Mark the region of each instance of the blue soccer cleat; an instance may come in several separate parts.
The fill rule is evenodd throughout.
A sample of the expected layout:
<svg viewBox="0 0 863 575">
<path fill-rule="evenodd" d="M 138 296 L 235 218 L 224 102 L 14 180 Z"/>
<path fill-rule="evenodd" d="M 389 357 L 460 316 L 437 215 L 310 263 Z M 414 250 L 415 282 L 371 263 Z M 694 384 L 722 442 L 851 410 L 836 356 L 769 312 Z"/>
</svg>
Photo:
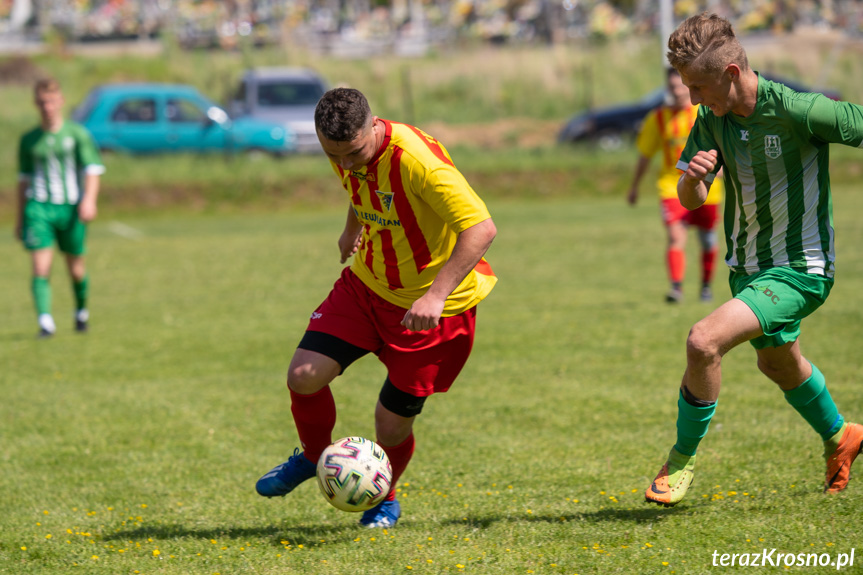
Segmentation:
<svg viewBox="0 0 863 575">
<path fill-rule="evenodd" d="M 262 497 L 279 497 L 288 494 L 300 484 L 316 475 L 316 463 L 310 461 L 296 447 L 294 453 L 287 461 L 277 466 L 260 478 L 256 484 L 256 490 Z"/>
<path fill-rule="evenodd" d="M 397 499 L 385 500 L 376 506 L 364 512 L 360 520 L 360 525 L 370 528 L 387 528 L 395 526 L 401 514 L 400 505 Z"/>
</svg>

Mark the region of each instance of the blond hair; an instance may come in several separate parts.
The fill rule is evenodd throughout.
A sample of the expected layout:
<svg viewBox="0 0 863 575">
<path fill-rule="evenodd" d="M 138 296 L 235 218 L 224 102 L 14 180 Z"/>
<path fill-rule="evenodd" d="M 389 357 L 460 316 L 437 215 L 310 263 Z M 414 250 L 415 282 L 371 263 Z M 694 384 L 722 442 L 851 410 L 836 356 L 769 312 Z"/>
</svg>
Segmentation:
<svg viewBox="0 0 863 575">
<path fill-rule="evenodd" d="M 735 64 L 744 71 L 749 69 L 748 59 L 744 50 L 737 38 L 729 21 L 715 14 L 702 13 L 687 19 L 673 32 L 668 41 L 668 61 L 676 70 L 687 69 L 703 73 L 720 73 L 730 64 Z"/>
<path fill-rule="evenodd" d="M 44 93 L 55 93 L 61 91 L 61 87 L 58 81 L 55 78 L 48 77 L 37 80 L 34 86 L 34 94 L 38 95 Z"/>
</svg>

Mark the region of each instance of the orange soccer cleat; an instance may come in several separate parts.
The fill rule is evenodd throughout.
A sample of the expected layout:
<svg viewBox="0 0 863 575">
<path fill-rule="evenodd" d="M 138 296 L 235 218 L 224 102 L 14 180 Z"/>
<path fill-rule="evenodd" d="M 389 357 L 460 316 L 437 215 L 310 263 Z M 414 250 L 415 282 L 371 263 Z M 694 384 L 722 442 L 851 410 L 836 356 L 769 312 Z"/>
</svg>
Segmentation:
<svg viewBox="0 0 863 575">
<path fill-rule="evenodd" d="M 852 423 L 847 423 L 838 445 L 831 455 L 826 456 L 827 469 L 824 489 L 825 493 L 838 493 L 846 488 L 850 477 L 850 470 L 854 461 L 863 448 L 863 425 Z"/>
<path fill-rule="evenodd" d="M 694 478 L 695 455 L 689 456 L 680 453 L 672 447 L 668 459 L 646 492 L 645 497 L 647 502 L 654 503 L 667 507 L 672 507 L 683 499 Z"/>
</svg>

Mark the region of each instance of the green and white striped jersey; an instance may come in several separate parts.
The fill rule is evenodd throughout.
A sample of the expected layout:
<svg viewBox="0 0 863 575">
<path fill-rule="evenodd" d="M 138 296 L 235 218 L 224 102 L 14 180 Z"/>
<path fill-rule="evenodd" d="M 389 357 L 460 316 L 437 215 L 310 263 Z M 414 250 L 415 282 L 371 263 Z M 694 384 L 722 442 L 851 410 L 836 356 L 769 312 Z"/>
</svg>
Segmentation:
<svg viewBox="0 0 863 575">
<path fill-rule="evenodd" d="M 21 137 L 19 149 L 19 180 L 28 183 L 26 194 L 28 199 L 43 203 L 76 205 L 80 200 L 83 190 L 83 174 L 102 174 L 105 170 L 102 164 L 98 149 L 89 132 L 82 126 L 70 121 L 65 121 L 57 132 L 46 132 L 39 126 Z"/>
<path fill-rule="evenodd" d="M 724 166 L 727 195 L 724 217 L 727 248 L 726 262 L 732 270 L 748 274 L 774 267 L 790 267 L 803 272 L 832 277 L 834 272 L 834 237 L 829 175 L 829 143 L 838 143 L 859 147 L 863 141 L 863 106 L 831 100 L 820 94 L 796 92 L 781 84 L 769 81 L 759 76 L 755 112 L 745 119 L 730 112 L 719 118 L 702 105 L 677 167 L 686 171 L 689 162 L 699 150 L 718 150 L 719 162 L 715 171 Z"/>
</svg>

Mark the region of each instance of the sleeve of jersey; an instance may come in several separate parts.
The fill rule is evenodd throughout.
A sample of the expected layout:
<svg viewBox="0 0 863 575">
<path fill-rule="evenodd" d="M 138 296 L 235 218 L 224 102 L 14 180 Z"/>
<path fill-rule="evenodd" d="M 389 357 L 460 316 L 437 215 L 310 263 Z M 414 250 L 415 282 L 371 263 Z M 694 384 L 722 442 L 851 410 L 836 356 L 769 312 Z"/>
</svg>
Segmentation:
<svg viewBox="0 0 863 575">
<path fill-rule="evenodd" d="M 659 126 L 656 110 L 652 110 L 645 118 L 636 140 L 636 146 L 640 154 L 645 157 L 650 158 L 659 150 L 661 145 Z"/>
<path fill-rule="evenodd" d="M 713 137 L 706 117 L 707 109 L 703 106 L 699 108 L 698 116 L 689 135 L 688 139 L 680 158 L 676 166 L 679 171 L 687 171 L 690 160 L 700 151 L 719 150 L 717 143 Z M 712 172 L 705 180 L 708 184 L 714 181 L 716 174 L 722 166 L 722 156 L 720 151 L 717 164 Z"/>
<path fill-rule="evenodd" d="M 840 102 L 834 101 L 822 95 L 820 95 L 813 100 L 808 116 L 808 126 L 813 135 L 825 142 L 842 144 L 855 147 L 863 147 L 863 106 L 847 102 Z"/>
<path fill-rule="evenodd" d="M 448 165 L 442 165 L 431 171 L 425 183 L 421 188 L 422 199 L 457 233 L 459 233 L 491 217 L 486 206 L 459 171 L 455 167 Z"/>
<path fill-rule="evenodd" d="M 104 173 L 105 169 L 100 156 L 98 148 L 92 136 L 82 125 L 76 132 L 78 160 L 86 173 L 90 175 L 100 175 Z"/>
</svg>

